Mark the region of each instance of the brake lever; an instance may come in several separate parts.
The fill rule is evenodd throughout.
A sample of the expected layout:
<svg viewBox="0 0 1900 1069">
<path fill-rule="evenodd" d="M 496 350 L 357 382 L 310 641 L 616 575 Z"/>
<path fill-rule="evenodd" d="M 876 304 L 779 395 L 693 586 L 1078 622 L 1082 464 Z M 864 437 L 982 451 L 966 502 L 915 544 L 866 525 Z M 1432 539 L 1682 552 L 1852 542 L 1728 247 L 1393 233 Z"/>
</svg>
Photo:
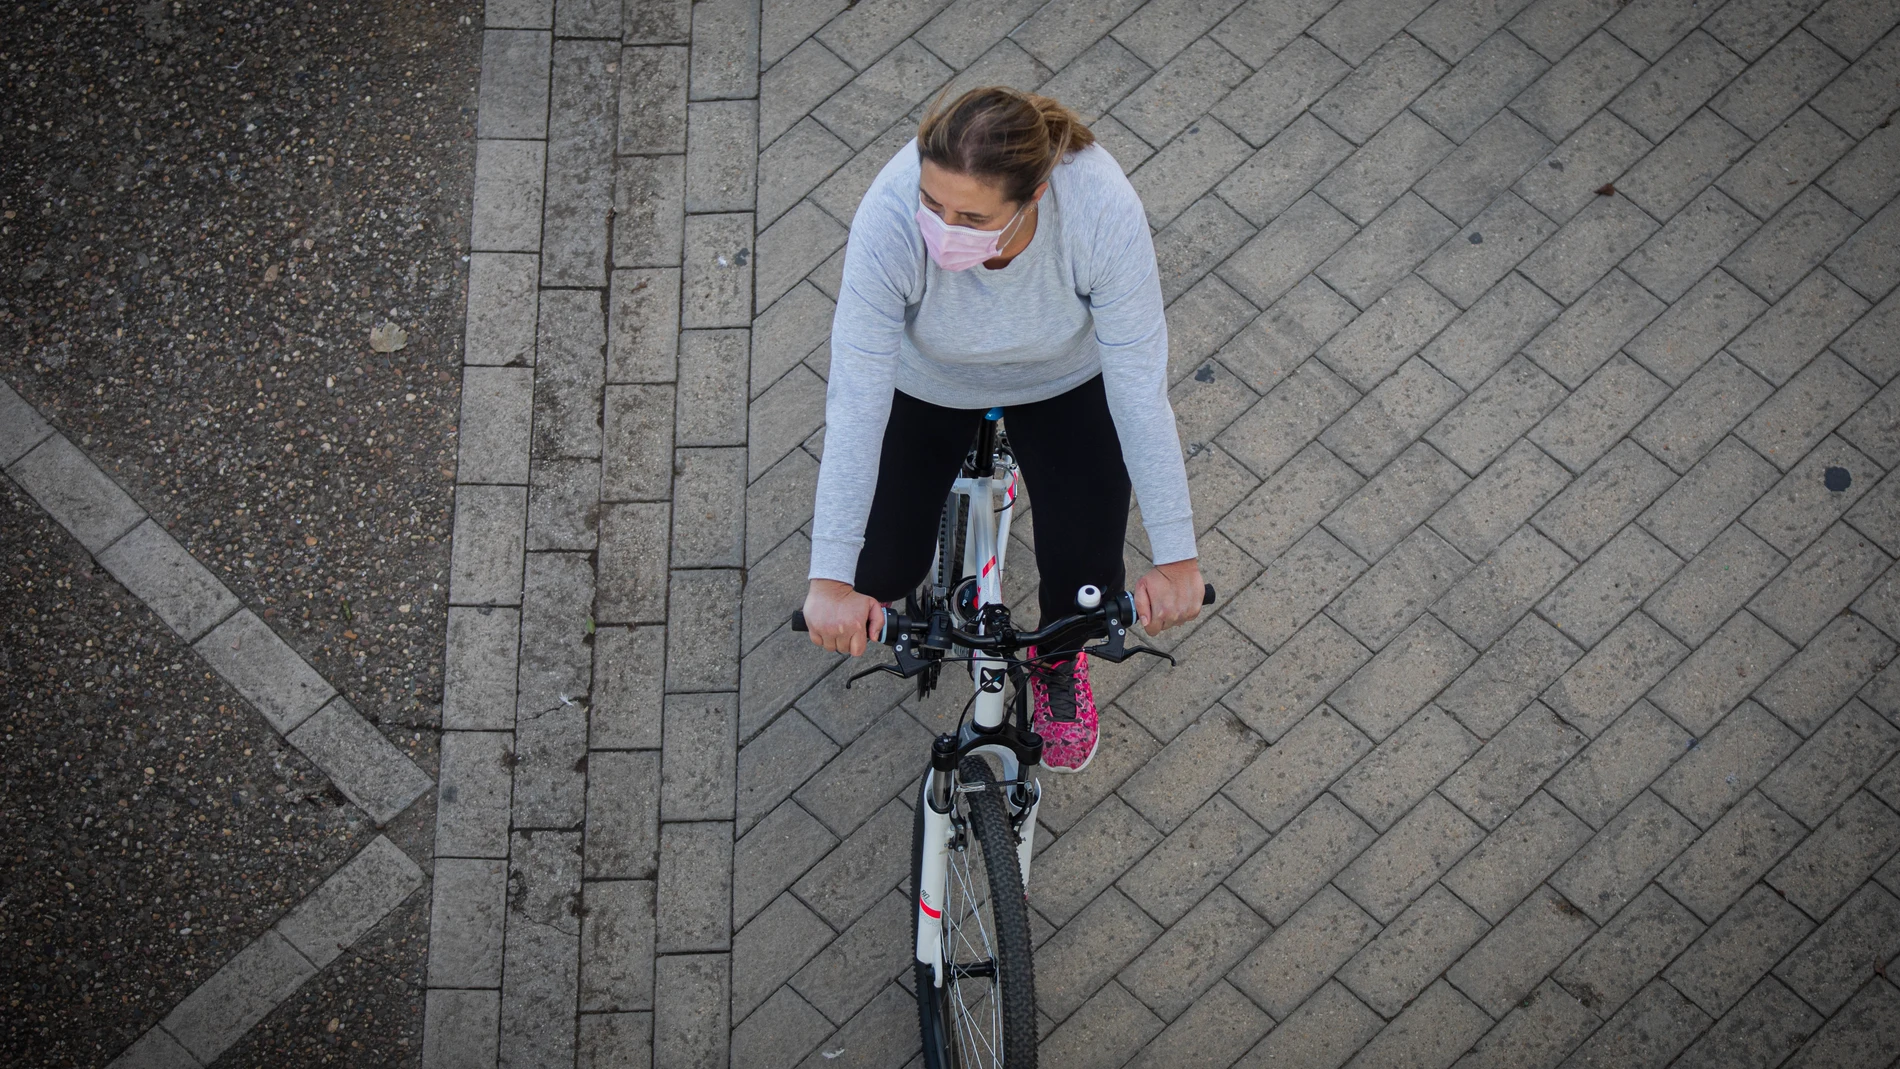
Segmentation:
<svg viewBox="0 0 1900 1069">
<path fill-rule="evenodd" d="M 1082 651 L 1090 656 L 1114 663 L 1120 663 L 1138 653 L 1150 654 L 1167 660 L 1171 666 L 1178 666 L 1176 659 L 1168 653 L 1143 645 L 1126 646 L 1123 642 L 1109 641 L 1099 646 L 1086 648 Z"/>
<path fill-rule="evenodd" d="M 887 610 L 887 634 L 894 626 L 899 636 L 896 642 L 892 643 L 892 649 L 896 664 L 880 664 L 851 676 L 846 683 L 847 690 L 854 681 L 879 672 L 886 672 L 905 679 L 913 678 L 926 670 L 932 662 L 929 656 L 920 656 L 915 652 L 916 640 L 909 632 L 905 618 Z"/>
</svg>

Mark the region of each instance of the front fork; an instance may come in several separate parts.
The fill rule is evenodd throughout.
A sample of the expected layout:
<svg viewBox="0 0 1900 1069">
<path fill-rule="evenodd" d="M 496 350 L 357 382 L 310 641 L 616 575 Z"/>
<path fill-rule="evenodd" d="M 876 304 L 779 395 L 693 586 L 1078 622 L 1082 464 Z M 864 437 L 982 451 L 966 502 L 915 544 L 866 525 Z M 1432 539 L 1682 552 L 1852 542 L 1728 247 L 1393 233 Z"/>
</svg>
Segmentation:
<svg viewBox="0 0 1900 1069">
<path fill-rule="evenodd" d="M 952 849 L 968 849 L 967 837 L 959 844 L 959 820 L 955 814 L 955 776 L 932 769 L 926 772 L 918 799 L 923 815 L 923 846 L 918 880 L 916 961 L 931 966 L 937 987 L 943 986 L 945 966 L 942 911 L 946 902 L 949 859 Z M 1017 828 L 1017 858 L 1026 898 L 1037 815 L 1040 804 L 1039 784 L 1033 783 L 1012 786 L 1004 792 L 1011 821 Z M 1017 763 L 1013 754 L 1004 757 L 1005 770 L 1013 770 Z M 1006 771 L 1005 779 L 1015 779 L 1014 771 Z"/>
</svg>

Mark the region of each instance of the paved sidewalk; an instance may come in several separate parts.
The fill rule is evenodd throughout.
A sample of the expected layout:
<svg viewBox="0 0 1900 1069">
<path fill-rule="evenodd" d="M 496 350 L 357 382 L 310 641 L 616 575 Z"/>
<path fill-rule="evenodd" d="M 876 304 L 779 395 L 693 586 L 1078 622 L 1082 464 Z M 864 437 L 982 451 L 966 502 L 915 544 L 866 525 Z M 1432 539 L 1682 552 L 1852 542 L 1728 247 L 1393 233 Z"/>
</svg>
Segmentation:
<svg viewBox="0 0 1900 1069">
<path fill-rule="evenodd" d="M 1887 1066 L 1900 1056 L 1900 760 L 1900 475 L 1900 138 L 1900 9 L 1889 0 L 953 0 L 499 0 L 489 5 L 483 64 L 424 1065 L 903 1068 L 916 1057 L 907 945 L 908 787 L 955 700 L 919 704 L 892 685 L 842 689 L 843 667 L 782 626 L 801 597 L 833 305 L 853 206 L 937 90 L 1000 82 L 1051 94 L 1079 110 L 1128 171 L 1150 212 L 1170 310 L 1173 388 L 1217 612 L 1169 642 L 1182 665 L 1099 670 L 1107 739 L 1089 773 L 1051 783 L 1033 888 L 1047 1066 Z M 1018 598 L 1035 578 L 1026 543 L 1014 555 Z"/>
</svg>

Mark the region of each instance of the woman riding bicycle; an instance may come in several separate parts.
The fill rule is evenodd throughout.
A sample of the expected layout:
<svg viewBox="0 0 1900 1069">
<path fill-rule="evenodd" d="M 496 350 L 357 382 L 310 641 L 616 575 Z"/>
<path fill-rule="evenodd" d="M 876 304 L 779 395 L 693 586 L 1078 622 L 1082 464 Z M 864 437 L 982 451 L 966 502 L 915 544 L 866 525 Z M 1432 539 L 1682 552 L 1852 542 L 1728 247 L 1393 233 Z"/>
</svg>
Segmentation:
<svg viewBox="0 0 1900 1069">
<path fill-rule="evenodd" d="M 1089 583 L 1112 595 L 1124 589 L 1123 550 L 1131 484 L 1139 499 L 1155 566 L 1134 587 L 1139 623 L 1151 634 L 1196 617 L 1203 595 L 1184 463 L 1167 391 L 1167 337 L 1157 267 L 1144 210 L 1118 165 L 1071 110 L 1048 98 L 992 86 L 971 91 L 925 118 L 916 137 L 885 165 L 855 211 L 833 325 L 825 445 L 817 489 L 805 617 L 813 642 L 836 652 L 859 656 L 882 627 L 881 606 L 914 591 L 930 569 L 942 506 L 987 408 L 1005 407 L 1010 443 L 1030 492 L 1043 620 L 1072 613 L 1076 590 Z M 1032 677 L 1033 727 L 1044 739 L 1043 763 L 1056 771 L 1081 771 L 1093 756 L 1099 732 L 1084 654 L 1043 660 Z"/>
</svg>

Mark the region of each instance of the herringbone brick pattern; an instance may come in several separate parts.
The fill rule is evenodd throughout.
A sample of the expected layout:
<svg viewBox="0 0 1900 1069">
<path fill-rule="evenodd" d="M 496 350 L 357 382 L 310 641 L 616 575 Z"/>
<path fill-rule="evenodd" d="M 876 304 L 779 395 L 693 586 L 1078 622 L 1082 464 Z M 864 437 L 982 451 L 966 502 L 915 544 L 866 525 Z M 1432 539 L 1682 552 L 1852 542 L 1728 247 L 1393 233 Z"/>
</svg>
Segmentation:
<svg viewBox="0 0 1900 1069">
<path fill-rule="evenodd" d="M 1886 974 L 1900 947 L 1900 667 L 1888 671 L 1900 625 L 1900 317 L 1900 30 L 1892 0 L 808 0 L 765 0 L 758 24 L 756 232 L 747 480 L 731 960 L 732 1066 L 904 1066 L 916 1056 L 905 897 L 910 796 L 929 736 L 953 720 L 961 693 L 920 705 L 895 683 L 842 689 L 849 671 L 779 625 L 802 597 L 833 301 L 856 200 L 938 91 L 998 82 L 1054 95 L 1079 110 L 1129 173 L 1150 214 L 1169 307 L 1172 377 L 1208 577 L 1225 595 L 1217 611 L 1165 643 L 1182 664 L 1097 669 L 1107 737 L 1090 772 L 1048 784 L 1033 891 L 1046 1066 L 1886 1066 L 1900 1056 L 1900 990 Z M 1011 581 L 1020 595 L 1034 582 L 1029 546 L 1017 544 Z M 715 198 L 687 212 L 753 210 Z"/>
</svg>

